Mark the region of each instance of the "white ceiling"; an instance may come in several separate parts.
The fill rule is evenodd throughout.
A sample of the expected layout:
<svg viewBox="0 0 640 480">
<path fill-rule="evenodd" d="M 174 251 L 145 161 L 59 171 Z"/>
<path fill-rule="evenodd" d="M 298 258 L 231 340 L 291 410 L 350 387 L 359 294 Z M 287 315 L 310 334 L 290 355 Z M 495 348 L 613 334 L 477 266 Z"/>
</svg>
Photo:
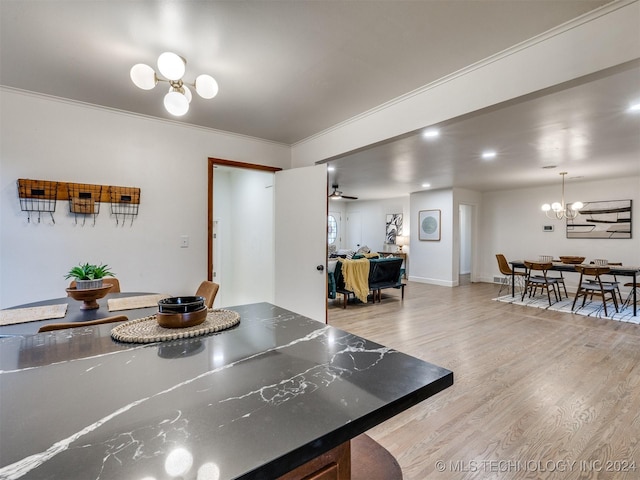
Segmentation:
<svg viewBox="0 0 640 480">
<path fill-rule="evenodd" d="M 629 104 L 640 102 L 640 62 L 636 61 L 562 85 L 436 125 L 440 133 L 439 138 L 427 139 L 421 134 L 429 128 L 327 161 L 337 169 L 330 176 L 331 183 L 337 183 L 345 194 L 365 199 L 395 197 L 427 189 L 421 185 L 428 183 L 431 189 L 458 187 L 479 191 L 505 190 L 561 183 L 560 171 L 567 171 L 566 182 L 640 176 L 640 111 L 628 112 Z M 492 160 L 482 159 L 482 152 L 492 149 L 498 155 Z"/>
<path fill-rule="evenodd" d="M 162 51 L 173 51 L 187 59 L 186 81 L 193 81 L 197 74 L 208 73 L 217 79 L 221 92 L 211 101 L 195 96 L 189 113 L 178 121 L 289 144 L 294 143 L 608 3 L 608 0 L 308 1 L 238 1 L 0 0 L 0 85 L 156 117 L 172 118 L 163 107 L 164 83 L 149 91 L 138 90 L 129 79 L 129 69 L 138 62 L 153 65 Z M 539 168 L 552 162 L 580 177 L 639 174 L 638 118 L 622 113 L 629 102 L 640 97 L 640 66 L 627 65 L 580 85 L 565 86 L 540 99 L 531 98 L 446 123 L 437 142 L 426 143 L 418 137 L 407 137 L 334 161 L 342 191 L 365 198 L 403 195 L 421 188 L 417 185 L 428 180 L 433 188 L 454 186 L 482 190 L 556 182 L 555 172 Z M 500 156 L 492 163 L 478 162 L 478 150 L 487 147 L 496 148 Z"/>
</svg>

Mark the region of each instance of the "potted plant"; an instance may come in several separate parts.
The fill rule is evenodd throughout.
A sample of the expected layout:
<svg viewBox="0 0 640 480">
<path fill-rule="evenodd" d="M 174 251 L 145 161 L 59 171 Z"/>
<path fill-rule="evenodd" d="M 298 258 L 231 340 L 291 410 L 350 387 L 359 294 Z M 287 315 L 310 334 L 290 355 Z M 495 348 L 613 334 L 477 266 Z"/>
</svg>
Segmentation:
<svg viewBox="0 0 640 480">
<path fill-rule="evenodd" d="M 65 277 L 67 279 L 73 278 L 76 282 L 76 287 L 78 290 L 98 288 L 103 287 L 103 278 L 106 276 L 115 276 L 108 265 L 95 265 L 86 263 L 72 268 Z"/>
</svg>

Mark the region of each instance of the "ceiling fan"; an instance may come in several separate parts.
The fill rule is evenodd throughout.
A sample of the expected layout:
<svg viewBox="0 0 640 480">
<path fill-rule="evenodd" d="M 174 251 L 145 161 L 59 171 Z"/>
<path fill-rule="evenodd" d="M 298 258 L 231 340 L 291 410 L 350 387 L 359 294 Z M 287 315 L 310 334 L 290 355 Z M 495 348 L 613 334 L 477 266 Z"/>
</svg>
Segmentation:
<svg viewBox="0 0 640 480">
<path fill-rule="evenodd" d="M 358 197 L 343 195 L 342 191 L 338 191 L 339 185 L 337 184 L 332 184 L 333 192 L 329 195 L 329 199 L 335 199 L 335 200 L 343 198 L 343 199 L 356 200 Z"/>
</svg>

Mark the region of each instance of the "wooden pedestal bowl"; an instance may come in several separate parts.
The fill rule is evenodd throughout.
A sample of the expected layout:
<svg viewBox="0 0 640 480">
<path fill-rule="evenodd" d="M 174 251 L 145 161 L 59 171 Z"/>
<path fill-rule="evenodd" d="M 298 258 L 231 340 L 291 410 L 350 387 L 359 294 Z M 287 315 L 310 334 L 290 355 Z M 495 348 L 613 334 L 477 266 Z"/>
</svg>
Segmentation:
<svg viewBox="0 0 640 480">
<path fill-rule="evenodd" d="M 578 256 L 561 256 L 559 257 L 562 263 L 567 264 L 579 264 L 583 263 L 586 257 Z"/>
<path fill-rule="evenodd" d="M 111 290 L 112 286 L 111 284 L 107 284 L 102 287 L 89 289 L 66 288 L 66 291 L 69 297 L 73 298 L 75 300 L 84 302 L 80 309 L 83 310 L 99 309 L 99 305 L 96 300 L 102 298 Z"/>
</svg>

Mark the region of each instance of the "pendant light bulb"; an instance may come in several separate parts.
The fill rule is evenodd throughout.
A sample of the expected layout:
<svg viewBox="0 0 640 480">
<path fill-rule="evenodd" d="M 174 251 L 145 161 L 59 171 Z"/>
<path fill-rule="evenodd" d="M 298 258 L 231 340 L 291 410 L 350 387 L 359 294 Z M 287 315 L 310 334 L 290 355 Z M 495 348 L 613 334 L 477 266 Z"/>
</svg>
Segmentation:
<svg viewBox="0 0 640 480">
<path fill-rule="evenodd" d="M 164 105 L 167 111 L 171 114 L 175 116 L 182 116 L 187 113 L 189 107 L 189 103 L 186 96 L 179 92 L 174 89 L 165 95 L 164 100 Z"/>
<path fill-rule="evenodd" d="M 169 80 L 178 81 L 184 76 L 186 69 L 186 63 L 184 59 L 176 54 L 171 52 L 163 52 L 158 59 L 158 69 L 163 76 Z"/>
<path fill-rule="evenodd" d="M 215 79 L 211 76 L 204 74 L 200 74 L 196 79 L 195 83 L 195 87 L 197 92 L 202 98 L 209 99 L 213 98 L 217 95 L 218 91 L 218 85 Z"/>
<path fill-rule="evenodd" d="M 150 90 L 154 88 L 158 82 L 155 72 L 151 67 L 145 64 L 136 64 L 131 68 L 130 73 L 130 77 L 134 84 L 139 88 L 145 90 Z"/>
<path fill-rule="evenodd" d="M 184 90 L 184 94 L 188 101 L 188 103 L 191 103 L 193 97 L 191 92 L 189 88 L 185 85 L 183 85 L 182 88 Z"/>
</svg>

